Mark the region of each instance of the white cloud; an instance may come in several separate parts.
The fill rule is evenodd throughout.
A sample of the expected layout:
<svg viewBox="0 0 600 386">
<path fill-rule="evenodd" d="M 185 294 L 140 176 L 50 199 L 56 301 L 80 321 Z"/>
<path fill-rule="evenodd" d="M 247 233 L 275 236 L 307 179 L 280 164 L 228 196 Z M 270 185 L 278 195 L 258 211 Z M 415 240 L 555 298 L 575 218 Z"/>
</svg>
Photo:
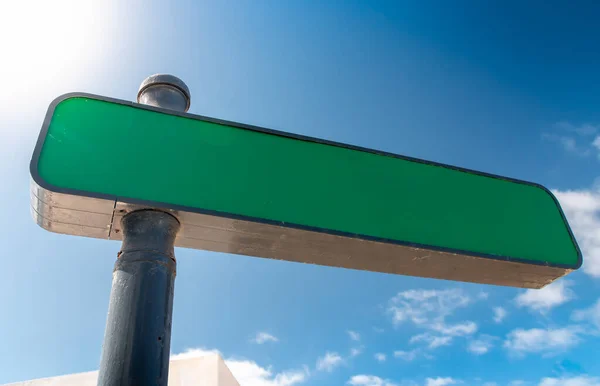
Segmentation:
<svg viewBox="0 0 600 386">
<path fill-rule="evenodd" d="M 326 352 L 325 356 L 318 358 L 316 366 L 317 370 L 330 372 L 337 367 L 342 364 L 343 360 L 339 354 L 335 352 Z"/>
<path fill-rule="evenodd" d="M 373 375 L 356 375 L 351 377 L 347 384 L 353 386 L 398 386 L 392 382 Z"/>
<path fill-rule="evenodd" d="M 408 322 L 429 331 L 415 336 L 409 341 L 412 343 L 423 342 L 431 349 L 450 344 L 454 337 L 471 335 L 477 331 L 477 324 L 471 321 L 466 321 L 454 324 L 446 324 L 446 318 L 454 313 L 457 309 L 465 307 L 473 301 L 466 293 L 459 289 L 449 289 L 445 290 L 410 290 L 399 293 L 391 299 L 388 311 L 392 316 L 392 322 L 396 325 Z M 480 299 L 487 297 L 480 294 L 476 297 Z"/>
<path fill-rule="evenodd" d="M 307 378 L 309 374 L 308 368 L 305 368 L 304 371 L 285 372 L 275 375 L 274 385 L 287 386 L 291 386 L 296 384 L 303 383 Z M 243 383 L 244 386 L 250 386 L 250 382 L 245 382 L 247 383 Z"/>
<path fill-rule="evenodd" d="M 230 358 L 225 360 L 225 362 L 240 385 L 247 386 L 290 386 L 297 385 L 306 381 L 310 375 L 307 367 L 305 366 L 300 370 L 293 370 L 275 373 L 270 368 L 265 368 L 250 360 L 242 359 L 234 359 Z M 184 359 L 216 354 L 222 355 L 218 350 L 209 350 L 198 348 L 196 349 L 189 349 L 184 352 L 179 354 L 171 355 L 171 360 Z"/>
<path fill-rule="evenodd" d="M 596 328 L 600 330 L 600 298 L 595 304 L 590 307 L 586 309 L 580 310 L 576 310 L 572 315 L 572 319 L 579 322 L 583 321 L 587 321 L 595 325 Z"/>
<path fill-rule="evenodd" d="M 539 386 L 600 386 L 600 378 L 587 376 L 583 376 L 556 378 L 545 378 L 540 381 Z"/>
<path fill-rule="evenodd" d="M 455 384 L 457 383 L 457 381 L 450 377 L 438 377 L 436 378 L 427 378 L 426 381 L 426 386 L 443 386 Z"/>
<path fill-rule="evenodd" d="M 567 122 L 560 122 L 553 126 L 563 132 L 561 133 L 542 133 L 542 139 L 547 141 L 556 143 L 562 147 L 567 152 L 580 156 L 585 157 L 589 156 L 593 153 L 594 147 L 598 150 L 600 150 L 600 136 L 590 143 L 589 138 L 600 131 L 600 125 L 584 124 L 578 126 Z"/>
<path fill-rule="evenodd" d="M 460 336 L 471 335 L 477 331 L 477 324 L 471 321 L 466 322 L 452 325 L 445 325 L 441 323 L 432 324 L 431 329 L 442 334 L 452 336 Z"/>
<path fill-rule="evenodd" d="M 211 349 L 195 348 L 193 349 L 188 349 L 181 353 L 175 354 L 170 354 L 170 360 L 188 359 L 212 355 L 216 354 L 222 357 L 222 353 L 215 349 Z"/>
<path fill-rule="evenodd" d="M 360 334 L 357 332 L 350 330 L 347 331 L 347 332 L 351 340 L 356 341 L 360 341 Z"/>
<path fill-rule="evenodd" d="M 470 341 L 467 350 L 476 355 L 481 355 L 485 354 L 493 347 L 493 343 L 494 337 L 487 335 L 481 335 L 478 339 Z"/>
<path fill-rule="evenodd" d="M 376 353 L 374 356 L 374 357 L 377 361 L 382 362 L 386 361 L 386 354 L 382 353 Z"/>
<path fill-rule="evenodd" d="M 494 322 L 499 324 L 500 323 L 505 319 L 507 315 L 507 311 L 502 307 L 494 307 L 493 310 L 494 315 L 493 318 Z"/>
<path fill-rule="evenodd" d="M 354 347 L 356 348 L 351 348 L 350 353 L 350 357 L 355 357 L 361 354 L 363 350 L 363 347 Z"/>
<path fill-rule="evenodd" d="M 411 337 L 409 342 L 412 344 L 420 342 L 426 343 L 427 347 L 431 349 L 434 349 L 442 346 L 446 346 L 451 344 L 452 340 L 452 336 L 436 336 L 429 333 L 424 333 Z"/>
<path fill-rule="evenodd" d="M 452 340 L 451 337 L 435 337 L 430 341 L 429 346 L 429 348 L 434 349 L 438 347 L 445 346 L 450 344 Z"/>
<path fill-rule="evenodd" d="M 596 277 L 600 277 L 600 187 L 588 190 L 556 191 L 552 191 L 559 201 L 585 258 L 583 266 L 583 271 L 592 276 Z"/>
<path fill-rule="evenodd" d="M 471 301 L 469 296 L 459 289 L 449 289 L 447 290 L 410 290 L 399 293 L 390 300 L 390 306 L 388 310 L 392 315 L 392 321 L 396 324 L 400 324 L 406 321 L 410 321 L 417 325 L 421 325 L 428 324 L 434 321 L 438 322 L 443 321 L 445 317 L 451 314 L 458 308 L 467 306 Z"/>
<path fill-rule="evenodd" d="M 268 342 L 278 342 L 279 340 L 278 338 L 268 333 L 264 332 L 258 332 L 255 337 L 250 341 L 258 344 L 262 344 Z"/>
<path fill-rule="evenodd" d="M 581 136 L 590 136 L 600 131 L 600 125 L 584 124 L 577 126 L 565 121 L 561 121 L 563 122 L 558 122 L 555 126 L 556 128 L 564 130 L 575 133 Z"/>
<path fill-rule="evenodd" d="M 532 310 L 544 313 L 548 311 L 552 308 L 567 302 L 574 297 L 573 291 L 568 288 L 572 283 L 566 280 L 559 280 L 541 289 L 529 289 L 517 296 L 515 300 L 517 305 L 520 307 L 526 307 Z"/>
<path fill-rule="evenodd" d="M 592 143 L 592 147 L 593 145 L 599 152 L 600 150 L 600 135 L 596 137 Z"/>
<path fill-rule="evenodd" d="M 517 329 L 510 332 L 507 336 L 503 346 L 513 354 L 518 355 L 522 355 L 528 353 L 543 353 L 551 355 L 565 350 L 579 343 L 579 328 L 575 326 L 553 329 L 543 329 L 535 328 L 527 330 L 523 329 Z"/>
<path fill-rule="evenodd" d="M 383 333 L 385 330 L 383 328 L 377 327 L 373 327 L 374 332 L 379 333 Z"/>
<path fill-rule="evenodd" d="M 394 357 L 402 359 L 406 361 L 410 361 L 414 360 L 417 356 L 420 350 L 416 349 L 415 350 L 405 351 L 400 350 L 396 351 L 394 351 Z"/>
<path fill-rule="evenodd" d="M 509 386 L 523 386 L 527 384 L 528 383 L 522 380 L 514 380 L 509 383 Z"/>
<path fill-rule="evenodd" d="M 576 155 L 584 157 L 590 156 L 591 152 L 587 146 L 581 145 L 578 142 L 574 137 L 570 136 L 562 135 L 551 133 L 544 133 L 541 138 L 547 141 L 556 143 L 566 152 Z"/>
<path fill-rule="evenodd" d="M 497 386 L 499 385 L 495 382 L 486 382 L 482 385 L 485 386 Z"/>
</svg>

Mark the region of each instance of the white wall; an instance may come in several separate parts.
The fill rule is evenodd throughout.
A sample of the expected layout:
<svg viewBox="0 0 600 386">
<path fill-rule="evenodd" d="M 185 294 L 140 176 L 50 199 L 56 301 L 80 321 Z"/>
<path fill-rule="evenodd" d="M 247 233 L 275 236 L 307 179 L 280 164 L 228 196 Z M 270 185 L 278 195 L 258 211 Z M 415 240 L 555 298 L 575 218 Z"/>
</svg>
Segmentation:
<svg viewBox="0 0 600 386">
<path fill-rule="evenodd" d="M 240 386 L 220 356 L 216 354 L 194 358 L 171 360 L 169 370 L 169 386 Z M 96 386 L 98 375 L 97 371 L 88 372 L 34 380 L 10 384 L 10 386 Z"/>
<path fill-rule="evenodd" d="M 96 386 L 98 374 L 97 370 L 92 372 L 88 372 L 68 375 L 56 377 L 33 380 L 23 382 L 13 383 L 9 386 Z"/>
</svg>

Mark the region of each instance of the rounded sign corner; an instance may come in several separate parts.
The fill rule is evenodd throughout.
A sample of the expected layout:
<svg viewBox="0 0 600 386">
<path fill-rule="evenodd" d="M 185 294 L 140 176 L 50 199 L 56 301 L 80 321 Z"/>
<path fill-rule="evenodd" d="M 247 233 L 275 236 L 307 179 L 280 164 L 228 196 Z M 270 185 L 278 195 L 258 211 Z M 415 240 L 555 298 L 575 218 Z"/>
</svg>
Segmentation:
<svg viewBox="0 0 600 386">
<path fill-rule="evenodd" d="M 577 270 L 581 268 L 583 264 L 583 256 L 581 251 L 575 239 L 573 238 L 576 249 L 577 255 L 577 260 L 575 264 L 569 269 L 576 270 Z"/>
<path fill-rule="evenodd" d="M 552 190 L 543 185 L 537 183 L 529 182 L 527 183 L 541 190 L 551 198 L 556 206 L 556 207 L 562 218 L 564 224 L 573 244 L 576 254 L 576 262 L 572 265 L 568 265 L 566 268 L 573 270 L 577 270 L 582 267 L 583 261 L 583 256 L 581 250 L 573 233 L 569 223 L 562 209 L 560 202 Z"/>
<path fill-rule="evenodd" d="M 70 99 L 79 98 L 87 98 L 94 97 L 93 95 L 81 92 L 70 92 L 61 95 L 55 98 L 50 104 L 48 109 L 48 113 L 51 115 L 56 107 L 63 102 Z"/>
</svg>

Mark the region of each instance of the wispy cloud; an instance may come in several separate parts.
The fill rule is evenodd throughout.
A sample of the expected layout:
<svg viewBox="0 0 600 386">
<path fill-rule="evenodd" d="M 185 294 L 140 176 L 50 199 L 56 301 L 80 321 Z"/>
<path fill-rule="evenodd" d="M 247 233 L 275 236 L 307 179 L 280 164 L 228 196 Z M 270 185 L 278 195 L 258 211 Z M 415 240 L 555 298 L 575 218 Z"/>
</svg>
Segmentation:
<svg viewBox="0 0 600 386">
<path fill-rule="evenodd" d="M 425 386 L 443 386 L 450 385 L 458 383 L 458 381 L 450 377 L 438 377 L 436 378 L 428 378 L 427 377 Z"/>
<path fill-rule="evenodd" d="M 397 386 L 397 384 L 389 380 L 380 378 L 380 377 L 373 375 L 367 375 L 362 374 L 356 375 L 351 377 L 347 384 L 353 386 Z"/>
<path fill-rule="evenodd" d="M 578 142 L 574 137 L 570 136 L 554 134 L 555 133 L 543 133 L 541 138 L 549 142 L 557 143 L 564 151 L 574 155 L 585 157 L 589 156 L 591 154 L 591 150 L 589 146 L 581 145 Z"/>
<path fill-rule="evenodd" d="M 350 357 L 355 357 L 361 354 L 363 350 L 363 349 L 362 345 L 361 347 L 357 347 L 351 348 L 350 353 Z"/>
<path fill-rule="evenodd" d="M 553 328 L 545 329 L 536 328 L 528 329 L 516 329 L 510 332 L 504 342 L 504 346 L 512 355 L 521 356 L 530 353 L 542 353 L 548 355 L 553 355 L 566 350 L 578 344 L 580 341 L 579 335 L 580 331 L 576 326 L 568 326 L 568 327 L 552 329 Z"/>
<path fill-rule="evenodd" d="M 347 332 L 351 340 L 356 341 L 360 341 L 360 334 L 358 332 L 350 330 L 347 331 Z"/>
<path fill-rule="evenodd" d="M 594 125 L 586 123 L 579 125 L 575 125 L 569 122 L 565 121 L 561 121 L 554 125 L 555 128 L 566 132 L 574 133 L 581 136 L 591 136 L 599 132 L 600 132 L 600 125 Z"/>
<path fill-rule="evenodd" d="M 429 333 L 424 333 L 411 337 L 409 342 L 412 344 L 420 342 L 424 342 L 429 349 L 433 349 L 444 346 L 450 345 L 452 341 L 452 336 L 436 336 Z"/>
<path fill-rule="evenodd" d="M 398 350 L 399 351 L 394 351 L 394 357 L 407 361 L 413 361 L 418 355 L 420 351 L 419 349 L 415 349 L 413 350 L 408 351 Z"/>
<path fill-rule="evenodd" d="M 545 378 L 540 381 L 539 386 L 600 386 L 600 378 L 587 376 L 582 376 L 569 377 L 557 378 Z"/>
<path fill-rule="evenodd" d="M 598 150 L 599 152 L 600 150 L 600 136 L 597 136 L 592 143 L 592 146 Z"/>
<path fill-rule="evenodd" d="M 382 353 L 376 353 L 375 355 L 374 353 L 374 358 L 379 362 L 385 362 L 387 357 L 386 358 L 386 354 Z"/>
<path fill-rule="evenodd" d="M 502 322 L 506 317 L 507 315 L 507 311 L 502 307 L 497 306 L 499 307 L 494 307 L 493 310 L 494 315 L 493 318 L 494 322 L 498 324 Z"/>
<path fill-rule="evenodd" d="M 588 322 L 594 325 L 596 329 L 600 331 L 600 298 L 595 304 L 588 308 L 574 311 L 571 317 L 574 321 L 581 322 Z"/>
<path fill-rule="evenodd" d="M 267 342 L 278 342 L 279 340 L 278 338 L 273 335 L 270 334 L 265 332 L 258 332 L 255 337 L 251 339 L 251 342 L 258 344 L 263 344 Z"/>
<path fill-rule="evenodd" d="M 303 383 L 307 380 L 310 374 L 308 369 L 305 365 L 300 369 L 286 371 L 274 373 L 270 367 L 262 367 L 253 361 L 245 359 L 231 359 L 225 359 L 225 362 L 235 378 L 241 385 L 248 386 L 291 386 Z M 222 355 L 218 350 L 209 350 L 200 348 L 189 349 L 179 354 L 172 355 L 171 360 L 185 359 L 217 354 Z"/>
<path fill-rule="evenodd" d="M 342 357 L 336 352 L 328 352 L 322 357 L 318 358 L 316 365 L 317 370 L 330 372 L 343 363 Z"/>
<path fill-rule="evenodd" d="M 521 380 L 514 380 L 510 382 L 509 381 L 509 386 L 524 386 L 528 384 L 528 382 Z"/>
<path fill-rule="evenodd" d="M 477 324 L 472 321 L 465 321 L 448 325 L 446 318 L 453 314 L 457 309 L 464 308 L 474 301 L 470 296 L 460 289 L 448 289 L 446 290 L 410 290 L 399 293 L 391 299 L 388 311 L 392 317 L 392 321 L 396 326 L 405 323 L 412 323 L 418 327 L 426 330 L 426 332 L 414 336 L 409 340 L 412 344 L 421 342 L 426 345 L 429 349 L 433 349 L 451 344 L 454 337 L 470 336 L 477 331 Z M 487 297 L 480 294 L 477 298 L 482 299 Z"/>
<path fill-rule="evenodd" d="M 474 340 L 470 341 L 467 347 L 468 351 L 476 355 L 483 355 L 489 352 L 490 349 L 494 346 L 493 342 L 496 338 L 488 335 L 482 334 L 479 338 Z"/>
<path fill-rule="evenodd" d="M 565 280 L 559 280 L 539 290 L 530 289 L 518 295 L 515 299 L 517 306 L 529 308 L 531 310 L 544 313 L 555 307 L 565 303 L 574 298 L 574 292 L 568 288 L 572 285 L 572 282 Z"/>
<path fill-rule="evenodd" d="M 443 322 L 445 318 L 453 313 L 456 309 L 465 307 L 472 302 L 471 298 L 460 289 L 449 289 L 445 290 L 410 290 L 399 293 L 390 300 L 390 305 L 389 310 L 392 315 L 392 320 L 394 324 L 400 324 L 406 321 L 410 321 L 416 325 L 424 325 Z"/>
<path fill-rule="evenodd" d="M 600 132 L 600 125 L 585 124 L 577 125 L 567 122 L 560 122 L 554 125 L 552 132 L 546 132 L 542 134 L 542 139 L 551 142 L 558 144 L 565 152 L 579 156 L 586 157 L 595 153 L 599 154 L 600 146 L 600 136 L 595 135 Z M 592 136 L 596 136 L 595 140 L 589 140 Z M 598 146 L 595 145 L 598 139 Z"/>
<path fill-rule="evenodd" d="M 477 331 L 477 324 L 471 321 L 467 321 L 462 323 L 447 325 L 443 323 L 435 323 L 430 326 L 432 330 L 447 336 L 460 336 L 471 335 Z"/>
</svg>

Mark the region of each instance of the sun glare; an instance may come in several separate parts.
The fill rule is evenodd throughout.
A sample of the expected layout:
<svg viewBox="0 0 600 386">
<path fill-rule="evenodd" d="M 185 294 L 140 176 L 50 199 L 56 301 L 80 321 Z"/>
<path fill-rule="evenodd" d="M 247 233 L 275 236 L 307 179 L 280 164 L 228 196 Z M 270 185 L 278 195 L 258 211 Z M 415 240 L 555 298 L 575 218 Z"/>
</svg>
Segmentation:
<svg viewBox="0 0 600 386">
<path fill-rule="evenodd" d="M 0 66 L 3 76 L 4 87 L 8 86 L 8 92 L 0 93 L 3 105 L 7 102 L 14 107 L 19 98 L 25 96 L 32 98 L 39 90 L 51 88 L 67 76 L 71 78 L 81 76 L 81 71 L 90 60 L 98 59 L 98 49 L 112 34 L 110 25 L 106 25 L 113 7 L 110 1 L 80 0 L 20 0 L 3 2 L 0 8 L 0 45 L 3 55 Z"/>
</svg>

